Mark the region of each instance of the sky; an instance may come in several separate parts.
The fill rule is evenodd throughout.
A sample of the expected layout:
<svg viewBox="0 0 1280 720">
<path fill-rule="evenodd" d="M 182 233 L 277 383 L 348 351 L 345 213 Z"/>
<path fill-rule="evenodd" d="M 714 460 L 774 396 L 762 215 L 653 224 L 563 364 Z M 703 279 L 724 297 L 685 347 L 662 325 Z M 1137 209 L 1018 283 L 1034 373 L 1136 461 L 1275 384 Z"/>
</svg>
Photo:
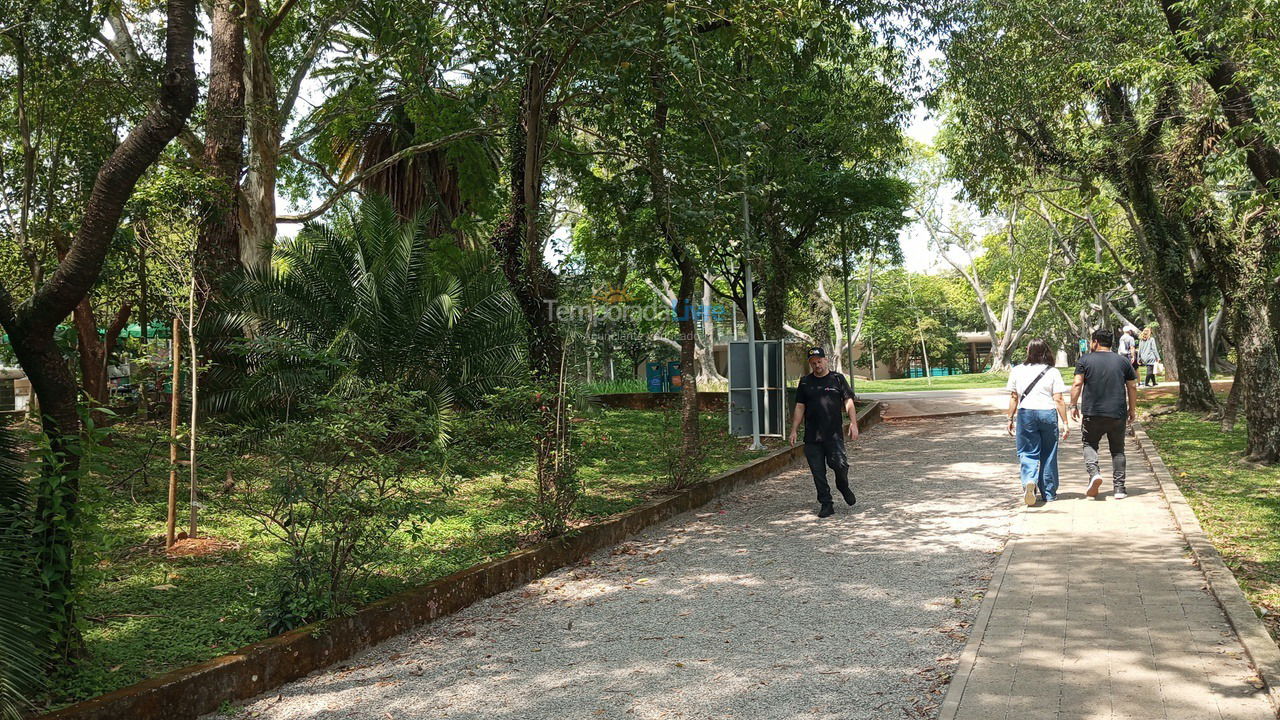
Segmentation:
<svg viewBox="0 0 1280 720">
<path fill-rule="evenodd" d="M 935 269 L 939 263 L 946 264 L 935 251 L 929 249 L 925 230 L 917 223 L 913 222 L 900 232 L 899 239 L 902 248 L 905 268 L 913 272 L 928 272 Z M 929 117 L 922 104 L 917 104 L 913 111 L 912 118 L 906 132 L 910 138 L 926 145 L 932 145 L 938 130 L 936 119 Z"/>
</svg>

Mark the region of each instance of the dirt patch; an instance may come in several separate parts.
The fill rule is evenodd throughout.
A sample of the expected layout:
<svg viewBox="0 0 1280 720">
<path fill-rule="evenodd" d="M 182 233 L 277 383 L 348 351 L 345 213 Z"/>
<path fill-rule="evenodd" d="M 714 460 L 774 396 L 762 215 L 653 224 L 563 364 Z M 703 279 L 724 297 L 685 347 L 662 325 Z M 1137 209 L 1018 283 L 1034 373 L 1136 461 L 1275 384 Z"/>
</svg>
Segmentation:
<svg viewBox="0 0 1280 720">
<path fill-rule="evenodd" d="M 180 538 L 166 551 L 166 555 L 171 558 L 184 557 L 207 557 L 235 551 L 240 549 L 240 543 L 210 537 Z"/>
</svg>

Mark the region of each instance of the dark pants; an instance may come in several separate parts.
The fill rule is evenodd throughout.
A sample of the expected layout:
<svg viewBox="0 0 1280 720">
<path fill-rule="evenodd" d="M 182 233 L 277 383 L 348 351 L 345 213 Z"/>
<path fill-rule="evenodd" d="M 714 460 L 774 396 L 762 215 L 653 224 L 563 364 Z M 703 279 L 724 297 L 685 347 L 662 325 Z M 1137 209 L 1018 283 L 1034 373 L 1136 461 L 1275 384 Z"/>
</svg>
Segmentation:
<svg viewBox="0 0 1280 720">
<path fill-rule="evenodd" d="M 822 504 L 828 504 L 832 502 L 831 490 L 827 478 L 827 466 L 834 470 L 836 486 L 842 493 L 850 491 L 848 476 L 848 465 L 843 436 L 839 436 L 820 442 L 805 442 L 804 452 L 814 478 L 818 500 Z"/>
<path fill-rule="evenodd" d="M 1126 478 L 1125 435 L 1127 424 L 1127 419 L 1102 416 L 1084 416 L 1081 429 L 1084 459 L 1090 478 L 1099 474 L 1099 442 L 1104 435 L 1107 439 L 1112 463 L 1114 486 L 1123 489 Z"/>
<path fill-rule="evenodd" d="M 1156 385 L 1155 363 L 1148 363 L 1146 366 L 1146 377 L 1144 383 L 1146 385 L 1152 386 Z"/>
</svg>

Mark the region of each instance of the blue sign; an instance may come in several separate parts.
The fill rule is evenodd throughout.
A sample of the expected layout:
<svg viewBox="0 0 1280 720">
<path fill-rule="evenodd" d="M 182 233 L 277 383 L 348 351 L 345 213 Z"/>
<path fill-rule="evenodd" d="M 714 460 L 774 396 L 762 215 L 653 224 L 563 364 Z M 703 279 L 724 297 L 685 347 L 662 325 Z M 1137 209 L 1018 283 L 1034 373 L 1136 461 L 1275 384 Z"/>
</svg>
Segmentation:
<svg viewBox="0 0 1280 720">
<path fill-rule="evenodd" d="M 666 376 L 664 363 L 658 362 L 648 362 L 646 365 L 646 370 L 647 388 L 649 392 L 664 392 L 666 383 Z"/>
</svg>

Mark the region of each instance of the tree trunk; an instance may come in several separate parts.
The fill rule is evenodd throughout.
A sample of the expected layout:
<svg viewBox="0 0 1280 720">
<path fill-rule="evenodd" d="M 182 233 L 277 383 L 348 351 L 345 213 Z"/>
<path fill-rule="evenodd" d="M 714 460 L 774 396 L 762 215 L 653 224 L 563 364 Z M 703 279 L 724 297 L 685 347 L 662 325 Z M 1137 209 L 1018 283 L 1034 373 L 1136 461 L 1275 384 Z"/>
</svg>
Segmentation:
<svg viewBox="0 0 1280 720">
<path fill-rule="evenodd" d="M 702 278 L 696 267 L 688 244 L 675 227 L 671 212 L 671 196 L 664 145 L 669 113 L 666 86 L 665 46 L 667 38 L 664 20 L 658 17 L 657 46 L 650 68 L 650 87 L 653 97 L 653 132 L 648 142 L 647 155 L 651 205 L 669 252 L 680 272 L 675 306 L 680 337 L 681 361 L 681 445 L 672 478 L 673 489 L 680 489 L 696 479 L 702 451 L 700 439 L 699 407 L 697 378 L 701 374 L 697 354 L 698 335 L 693 305 L 696 290 Z"/>
<path fill-rule="evenodd" d="M 1160 329 L 1160 335 L 1169 338 L 1167 345 L 1171 350 L 1174 334 L 1173 329 L 1178 325 L 1178 321 L 1170 316 L 1162 304 L 1152 302 L 1152 308 Z M 1165 370 L 1163 379 L 1169 381 L 1179 381 L 1180 377 L 1178 357 L 1177 353 L 1167 352 L 1162 354 L 1161 360 Z"/>
<path fill-rule="evenodd" d="M 98 337 L 96 317 L 87 294 L 77 306 L 73 314 L 73 322 L 77 330 L 78 352 L 83 386 L 87 395 L 97 407 L 108 405 L 108 388 L 107 365 L 117 343 L 120 332 L 126 327 L 133 306 L 127 302 L 121 306 L 103 338 Z M 98 413 L 94 417 L 95 423 L 101 425 L 105 420 L 105 415 Z"/>
<path fill-rule="evenodd" d="M 997 343 L 993 342 L 990 358 L 991 366 L 989 372 L 998 372 L 1007 371 L 1011 368 L 1009 358 L 1010 350 L 1003 340 Z"/>
<path fill-rule="evenodd" d="M 136 244 L 138 262 L 137 275 L 139 283 L 138 318 L 140 329 L 140 342 L 144 359 L 150 359 L 150 342 L 155 339 L 150 337 L 149 292 L 149 277 L 146 265 L 146 250 L 142 243 Z M 136 380 L 140 400 L 139 413 L 143 420 L 149 419 L 151 410 L 150 405 L 152 398 L 147 392 L 147 382 L 154 371 L 149 362 L 144 362 Z"/>
<path fill-rule="evenodd" d="M 37 541 L 36 562 L 41 572 L 50 623 L 49 640 L 64 657 L 77 649 L 72 537 L 78 503 L 81 450 L 75 379 L 53 341 L 56 325 L 72 312 L 97 281 L 122 213 L 139 179 L 184 126 L 198 98 L 193 53 L 196 26 L 195 0 L 168 0 L 167 9 L 165 66 L 159 74 L 161 85 L 158 100 L 103 163 L 95 179 L 79 227 L 65 259 L 34 295 L 17 307 L 7 288 L 0 282 L 0 320 L 10 337 L 11 345 L 29 379 L 41 409 L 43 429 L 52 450 L 36 482 Z"/>
<path fill-rule="evenodd" d="M 696 345 L 698 368 L 697 380 L 699 384 L 710 382 L 722 383 L 727 382 L 727 378 L 720 374 L 715 364 L 714 353 L 714 347 L 717 338 L 715 324 L 713 318 L 709 316 L 704 316 L 703 330 Z M 713 299 L 710 285 L 703 281 L 703 302 L 704 308 L 710 308 Z"/>
<path fill-rule="evenodd" d="M 237 198 L 243 158 L 245 123 L 245 52 L 242 16 L 235 0 L 214 0 L 211 17 L 209 89 L 206 104 L 206 128 L 204 158 L 215 184 L 200 225 L 197 243 L 197 277 L 202 302 L 217 295 L 220 279 L 238 266 L 240 258 L 240 227 Z"/>
<path fill-rule="evenodd" d="M 77 624 L 73 562 L 74 529 L 79 522 L 79 480 L 78 469 L 81 453 L 76 381 L 50 332 L 23 336 L 20 330 L 8 328 L 12 347 L 29 380 L 40 407 L 40 415 L 52 455 L 42 465 L 40 474 L 33 482 L 35 533 L 36 565 L 42 576 L 42 592 L 49 622 L 44 644 L 64 660 L 79 651 L 81 639 Z"/>
<path fill-rule="evenodd" d="M 696 346 L 697 331 L 692 305 L 696 284 L 701 278 L 686 252 L 681 252 L 677 262 L 680 269 L 679 296 L 677 307 L 678 326 L 680 334 L 682 383 L 681 390 L 681 442 L 680 455 L 673 489 L 678 489 L 696 480 L 702 452 L 700 437 L 700 422 L 697 378 L 701 372 L 698 360 Z"/>
<path fill-rule="evenodd" d="M 544 532 L 553 536 L 564 532 L 566 518 L 575 497 L 567 451 L 569 427 L 559 411 L 560 378 L 563 362 L 563 341 L 552 314 L 558 295 L 558 277 L 543 263 L 540 222 L 545 164 L 546 112 L 545 102 L 549 89 L 544 83 L 552 64 L 545 58 L 534 58 L 529 61 L 515 119 L 508 130 L 510 185 L 508 214 L 490 239 L 526 324 L 527 361 L 533 383 L 543 400 L 535 434 L 536 459 L 540 506 Z"/>
<path fill-rule="evenodd" d="M 1237 420 L 1239 407 L 1244 386 L 1242 375 L 1237 377 L 1233 383 L 1224 406 L 1220 423 L 1220 432 L 1227 433 L 1233 431 Z"/>
<path fill-rule="evenodd" d="M 1203 343 L 1199 326 L 1207 293 L 1186 275 L 1192 271 L 1193 260 L 1187 251 L 1191 243 L 1181 219 L 1166 214 L 1156 193 L 1150 159 L 1142 152 L 1135 152 L 1113 171 L 1142 229 L 1137 244 L 1143 256 L 1142 270 L 1152 291 L 1148 299 L 1160 320 L 1172 352 L 1165 354 L 1166 365 L 1172 364 L 1180 384 L 1178 410 L 1194 412 L 1207 412 L 1219 409 L 1200 352 Z"/>
<path fill-rule="evenodd" d="M 1168 368 L 1170 356 L 1175 359 L 1178 372 L 1179 388 L 1178 409 L 1190 412 L 1210 412 L 1218 409 L 1218 404 L 1208 377 L 1200 350 L 1203 343 L 1200 337 L 1200 330 L 1195 322 L 1177 322 L 1163 334 L 1169 338 L 1173 353 L 1165 353 L 1163 360 Z"/>
<path fill-rule="evenodd" d="M 1235 340 L 1238 363 L 1232 394 L 1242 393 L 1246 399 L 1247 440 L 1246 453 L 1250 461 L 1268 464 L 1280 463 L 1280 353 L 1273 311 L 1276 300 L 1272 282 L 1269 276 L 1268 250 L 1276 235 L 1276 229 L 1264 220 L 1258 228 L 1249 228 L 1250 219 L 1245 219 L 1240 241 L 1229 251 L 1225 248 L 1212 248 L 1207 256 L 1216 264 L 1227 297 L 1224 301 L 1234 318 L 1230 324 Z"/>
<path fill-rule="evenodd" d="M 248 142 L 247 172 L 242 187 L 239 221 L 241 226 L 239 259 L 246 268 L 269 268 L 276 235 L 276 203 L 277 174 L 281 152 L 281 130 L 275 77 L 269 53 L 269 39 L 260 10 L 254 16 L 259 20 L 246 25 L 247 49 L 245 80 L 245 117 Z"/>
</svg>

